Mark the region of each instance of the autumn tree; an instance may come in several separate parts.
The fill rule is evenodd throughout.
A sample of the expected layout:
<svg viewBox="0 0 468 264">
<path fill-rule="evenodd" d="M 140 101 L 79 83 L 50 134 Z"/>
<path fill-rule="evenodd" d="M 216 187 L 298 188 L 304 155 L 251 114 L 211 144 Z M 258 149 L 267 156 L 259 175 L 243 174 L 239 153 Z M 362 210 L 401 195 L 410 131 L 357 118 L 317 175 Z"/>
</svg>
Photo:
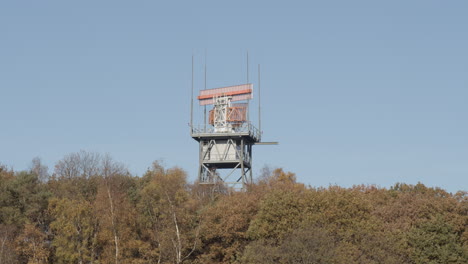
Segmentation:
<svg viewBox="0 0 468 264">
<path fill-rule="evenodd" d="M 19 203 L 16 199 L 14 190 L 11 190 L 13 182 L 15 179 L 15 175 L 13 171 L 6 168 L 6 166 L 0 165 L 0 223 L 4 225 L 13 225 L 17 223 L 22 224 L 24 220 L 20 220 L 21 216 L 20 208 L 17 206 L 13 206 L 18 203 Z"/>
<path fill-rule="evenodd" d="M 42 235 L 48 224 L 46 212 L 48 198 L 50 197 L 50 193 L 46 190 L 46 186 L 39 180 L 39 176 L 32 171 L 14 172 L 0 165 L 0 243 L 0 258 L 6 263 L 14 263 L 13 258 L 27 262 L 36 263 L 42 263 L 46 261 L 48 253 L 44 241 L 46 237 Z"/>
<path fill-rule="evenodd" d="M 0 223 L 11 224 L 17 225 L 17 227 L 20 227 L 28 221 L 43 225 L 45 224 L 47 201 L 50 196 L 50 194 L 39 180 L 37 175 L 26 172 L 19 172 L 10 177 L 2 179 L 3 183 L 0 184 L 1 188 L 3 189 L 0 195 L 0 203 L 1 207 L 0 212 Z"/>
<path fill-rule="evenodd" d="M 5 166 L 0 164 L 0 263 L 4 263 L 9 264 L 16 263 L 17 258 L 14 246 L 14 242 L 18 225 L 14 223 L 16 223 L 16 219 L 18 219 L 19 210 L 11 206 L 11 203 L 15 202 L 9 190 L 11 182 L 14 180 L 14 172 Z"/>
<path fill-rule="evenodd" d="M 201 252 L 196 258 L 203 263 L 231 263 L 239 259 L 244 248 L 249 241 L 247 233 L 251 222 L 258 210 L 258 203 L 259 197 L 257 193 L 253 192 L 239 192 L 228 195 L 221 196 L 215 201 L 211 205 L 207 205 L 203 210 L 203 218 L 200 239 L 201 237 Z"/>
<path fill-rule="evenodd" d="M 106 263 L 144 263 L 144 253 L 147 246 L 140 238 L 141 233 L 139 229 L 138 220 L 138 215 L 135 207 L 131 202 L 130 192 L 136 187 L 136 181 L 131 177 L 126 169 L 122 164 L 115 162 L 108 156 L 102 160 L 102 176 L 99 182 L 94 208 L 99 222 L 99 227 L 98 240 L 101 247 L 100 261 Z"/>
<path fill-rule="evenodd" d="M 42 163 L 42 160 L 38 157 L 37 157 L 33 159 L 30 166 L 30 173 L 37 175 L 38 179 L 42 182 L 47 182 L 47 181 L 49 177 L 48 167 Z"/>
<path fill-rule="evenodd" d="M 280 263 L 296 264 L 305 263 L 315 264 L 328 263 L 336 263 L 335 259 L 336 253 L 336 244 L 335 240 L 325 229 L 315 226 L 307 226 L 296 229 L 279 241 L 270 240 L 258 240 L 254 241 L 247 246 L 241 259 L 241 263 L 257 264 Z"/>
<path fill-rule="evenodd" d="M 468 252 L 464 250 L 460 239 L 460 234 L 454 233 L 454 229 L 446 219 L 441 215 L 437 215 L 428 220 L 423 221 L 412 228 L 408 234 L 408 241 L 411 252 L 411 259 L 417 264 L 427 263 L 432 264 L 452 263 L 460 264 L 468 262 Z"/>
<path fill-rule="evenodd" d="M 150 238 L 153 249 L 151 254 L 157 256 L 157 263 L 181 263 L 187 260 L 196 249 L 199 238 L 199 223 L 200 219 L 197 211 L 199 205 L 196 199 L 193 199 L 189 190 L 186 180 L 186 173 L 179 168 L 165 169 L 156 161 L 143 177 L 144 184 L 141 191 L 141 199 L 139 203 L 139 209 L 142 216 L 142 220 L 151 231 Z"/>
<path fill-rule="evenodd" d="M 303 219 L 304 213 L 304 209 L 306 206 L 305 194 L 306 190 L 305 186 L 296 182 L 295 174 L 289 172 L 285 172 L 281 169 L 276 169 L 271 176 L 263 180 L 254 191 L 260 193 L 261 199 L 259 202 L 259 210 L 249 227 L 248 234 L 252 239 L 267 238 L 281 239 L 285 235 L 299 226 Z"/>
<path fill-rule="evenodd" d="M 62 198 L 75 199 L 84 199 L 90 201 L 94 200 L 97 192 L 97 188 L 100 178 L 103 174 L 103 162 L 104 157 L 98 153 L 88 152 L 82 150 L 82 151 L 66 155 L 64 158 L 56 163 L 54 171 L 48 182 L 49 188 L 54 192 L 54 196 Z"/>
<path fill-rule="evenodd" d="M 15 237 L 17 228 L 13 225 L 10 225 L 0 224 L 0 263 L 8 264 L 12 264 L 17 263 L 18 256 L 16 255 L 16 251 L 14 247 L 15 243 Z"/>
<path fill-rule="evenodd" d="M 81 151 L 66 156 L 58 162 L 52 175 L 47 178 L 47 170 L 38 158 L 34 160 L 29 170 L 17 172 L 0 165 L 0 263 L 228 263 L 308 263 L 367 264 L 464 263 L 468 262 L 468 200 L 466 191 L 451 194 L 439 188 L 429 188 L 420 183 L 415 185 L 400 183 L 388 188 L 360 185 L 347 188 L 336 186 L 313 188 L 297 182 L 295 174 L 281 169 L 264 169 L 261 177 L 244 192 L 229 192 L 221 186 L 205 186 L 187 183 L 186 173 L 178 168 L 166 169 L 157 162 L 141 177 L 132 176 L 123 165 L 106 156 Z"/>
<path fill-rule="evenodd" d="M 61 160 L 56 163 L 54 173 L 56 177 L 61 178 L 69 179 L 73 178 L 80 177 L 88 179 L 93 176 L 100 174 L 102 170 L 102 157 L 99 153 L 87 152 L 83 150 L 75 153 L 68 154 Z"/>
<path fill-rule="evenodd" d="M 52 245 L 55 249 L 54 262 L 59 263 L 95 263 L 98 252 L 97 238 L 98 224 L 96 217 L 93 211 L 93 207 L 90 202 L 83 200 L 70 200 L 66 198 L 60 199 L 55 198 L 50 201 L 49 211 L 54 221 L 49 225 L 53 234 L 53 238 Z"/>
<path fill-rule="evenodd" d="M 32 224 L 26 224 L 22 232 L 16 240 L 18 256 L 21 261 L 22 262 L 30 264 L 43 264 L 48 263 L 49 254 L 49 250 L 47 244 L 47 235 L 38 228 Z"/>
</svg>

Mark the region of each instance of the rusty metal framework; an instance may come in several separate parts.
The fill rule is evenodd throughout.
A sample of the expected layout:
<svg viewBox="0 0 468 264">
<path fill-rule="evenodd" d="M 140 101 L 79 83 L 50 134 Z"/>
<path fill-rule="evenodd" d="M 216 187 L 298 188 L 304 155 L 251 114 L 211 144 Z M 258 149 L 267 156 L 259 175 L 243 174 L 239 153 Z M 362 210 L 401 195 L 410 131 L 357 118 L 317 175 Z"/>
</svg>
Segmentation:
<svg viewBox="0 0 468 264">
<path fill-rule="evenodd" d="M 244 103 L 240 104 L 232 104 L 232 106 L 231 107 L 227 107 L 226 112 L 226 119 L 225 117 L 226 122 L 230 123 L 233 128 L 242 126 L 242 124 L 246 122 L 247 118 L 247 110 L 248 104 Z M 219 120 L 220 119 L 220 115 L 215 115 L 216 111 L 215 112 L 215 109 L 209 111 L 209 124 L 213 126 L 216 124 L 215 120 Z"/>
</svg>

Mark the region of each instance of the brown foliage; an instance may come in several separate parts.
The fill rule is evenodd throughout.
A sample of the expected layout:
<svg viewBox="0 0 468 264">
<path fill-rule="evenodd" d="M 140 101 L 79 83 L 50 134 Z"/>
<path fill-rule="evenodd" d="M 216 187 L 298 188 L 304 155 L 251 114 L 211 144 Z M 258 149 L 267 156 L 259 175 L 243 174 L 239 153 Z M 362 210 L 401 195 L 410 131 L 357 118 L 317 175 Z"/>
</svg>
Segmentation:
<svg viewBox="0 0 468 264">
<path fill-rule="evenodd" d="M 38 228 L 31 224 L 26 224 L 22 233 L 18 236 L 16 240 L 17 244 L 17 249 L 18 254 L 26 263 L 31 264 L 41 264 L 48 263 L 49 252 L 46 243 L 46 235 L 38 229 Z"/>
<path fill-rule="evenodd" d="M 15 241 L 16 227 L 12 225 L 8 225 L 0 224 L 0 263 L 10 264 L 17 263 L 17 257 L 16 252 L 14 247 L 15 243 Z"/>
<path fill-rule="evenodd" d="M 235 193 L 221 197 L 213 204 L 204 209 L 201 232 L 201 237 L 203 248 L 201 249 L 202 253 L 197 258 L 203 263 L 230 263 L 237 259 L 248 241 L 247 232 L 251 222 L 258 209 L 258 194 L 251 192 L 245 193 Z"/>
<path fill-rule="evenodd" d="M 337 264 L 418 263 L 468 263 L 468 199 L 465 190 L 453 195 L 437 188 L 429 188 L 421 184 L 414 185 L 398 184 L 388 189 L 371 186 L 312 188 L 297 182 L 295 174 L 281 169 L 265 169 L 259 180 L 244 192 L 230 192 L 224 185 L 208 186 L 187 183 L 186 173 L 179 168 L 166 169 L 157 162 L 141 177 L 132 176 L 122 165 L 113 161 L 108 156 L 79 152 L 67 156 L 56 164 L 54 175 L 45 182 L 38 175 L 46 175 L 44 166 L 37 160 L 29 172 L 15 172 L 0 165 L 0 263 L 237 263 L 333 263 Z"/>
</svg>

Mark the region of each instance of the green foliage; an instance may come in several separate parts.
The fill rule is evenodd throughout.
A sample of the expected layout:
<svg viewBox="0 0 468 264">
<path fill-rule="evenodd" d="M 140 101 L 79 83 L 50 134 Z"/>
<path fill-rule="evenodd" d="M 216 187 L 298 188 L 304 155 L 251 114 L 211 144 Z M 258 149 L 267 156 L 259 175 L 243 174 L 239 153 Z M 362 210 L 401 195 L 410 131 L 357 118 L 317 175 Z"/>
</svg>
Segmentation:
<svg viewBox="0 0 468 264">
<path fill-rule="evenodd" d="M 429 264 L 450 263 L 468 263 L 468 253 L 465 249 L 464 251 L 461 243 L 459 234 L 456 233 L 448 221 L 442 216 L 442 215 L 438 215 L 428 220 L 426 220 L 416 225 L 408 234 L 408 242 L 411 252 L 411 258 L 416 264 L 425 263 Z"/>
<path fill-rule="evenodd" d="M 252 241 L 245 249 L 244 254 L 241 260 L 242 263 L 289 263 L 293 264 L 298 263 L 308 263 L 312 264 L 331 263 L 336 263 L 337 247 L 335 240 L 326 230 L 320 227 L 311 225 L 294 230 L 279 241 L 271 239 L 262 239 Z"/>
<path fill-rule="evenodd" d="M 52 194 L 47 190 L 45 185 L 40 182 L 37 175 L 26 172 L 12 173 L 2 171 L 0 174 L 0 223 L 16 225 L 18 228 L 23 226 L 28 221 L 30 221 L 42 225 L 46 225 L 46 217 L 45 213 L 48 203 L 48 199 Z"/>
<path fill-rule="evenodd" d="M 275 264 L 280 263 L 281 255 L 276 241 L 272 240 L 264 239 L 257 239 L 259 240 L 254 240 L 246 246 L 241 259 L 240 263 L 253 264 Z"/>
<path fill-rule="evenodd" d="M 269 176 L 268 174 L 262 178 L 257 188 L 252 188 L 252 192 L 257 192 L 260 197 L 259 210 L 257 214 L 254 218 L 249 228 L 248 233 L 249 237 L 253 239 L 282 239 L 287 234 L 293 230 L 302 222 L 304 215 L 304 210 L 307 206 L 306 194 L 306 189 L 303 184 L 296 183 L 295 173 L 285 172 L 281 169 L 276 169 Z"/>
<path fill-rule="evenodd" d="M 278 248 L 281 263 L 309 263 L 313 264 L 328 263 L 334 263 L 337 249 L 336 243 L 334 237 L 323 228 L 315 226 L 308 226 L 294 230 L 291 234 L 287 235 Z"/>
<path fill-rule="evenodd" d="M 273 190 L 267 194 L 265 196 L 260 203 L 259 211 L 250 225 L 248 232 L 249 236 L 253 239 L 265 238 L 268 239 L 282 239 L 287 234 L 296 228 L 301 222 L 304 215 L 304 210 L 306 207 L 306 201 L 303 196 L 302 192 L 286 190 L 279 189 L 281 190 Z"/>
</svg>

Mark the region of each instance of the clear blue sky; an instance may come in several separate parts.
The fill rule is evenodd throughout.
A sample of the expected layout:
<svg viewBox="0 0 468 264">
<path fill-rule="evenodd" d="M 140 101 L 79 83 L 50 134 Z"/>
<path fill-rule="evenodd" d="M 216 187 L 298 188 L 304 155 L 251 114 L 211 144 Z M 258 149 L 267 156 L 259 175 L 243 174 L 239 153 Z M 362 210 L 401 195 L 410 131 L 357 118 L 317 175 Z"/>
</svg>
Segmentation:
<svg viewBox="0 0 468 264">
<path fill-rule="evenodd" d="M 0 9 L 0 162 L 17 170 L 27 169 L 33 157 L 39 156 L 50 168 L 66 154 L 82 150 L 108 153 L 128 166 L 133 173 L 141 176 L 153 160 L 163 159 L 167 166 L 180 166 L 188 172 L 191 180 L 196 179 L 198 144 L 190 138 L 188 130 L 192 52 L 196 58 L 196 89 L 203 88 L 204 53 L 207 49 L 208 88 L 245 83 L 245 50 L 250 50 L 251 79 L 256 86 L 256 64 L 262 64 L 263 138 L 267 141 L 280 141 L 280 146 L 259 146 L 254 149 L 254 172 L 258 175 L 262 166 L 269 165 L 297 173 L 298 180 L 313 186 L 372 184 L 387 187 L 397 182 L 416 183 L 420 181 L 429 186 L 439 186 L 452 192 L 468 189 L 468 1 L 149 1 L 1 1 Z"/>
</svg>

